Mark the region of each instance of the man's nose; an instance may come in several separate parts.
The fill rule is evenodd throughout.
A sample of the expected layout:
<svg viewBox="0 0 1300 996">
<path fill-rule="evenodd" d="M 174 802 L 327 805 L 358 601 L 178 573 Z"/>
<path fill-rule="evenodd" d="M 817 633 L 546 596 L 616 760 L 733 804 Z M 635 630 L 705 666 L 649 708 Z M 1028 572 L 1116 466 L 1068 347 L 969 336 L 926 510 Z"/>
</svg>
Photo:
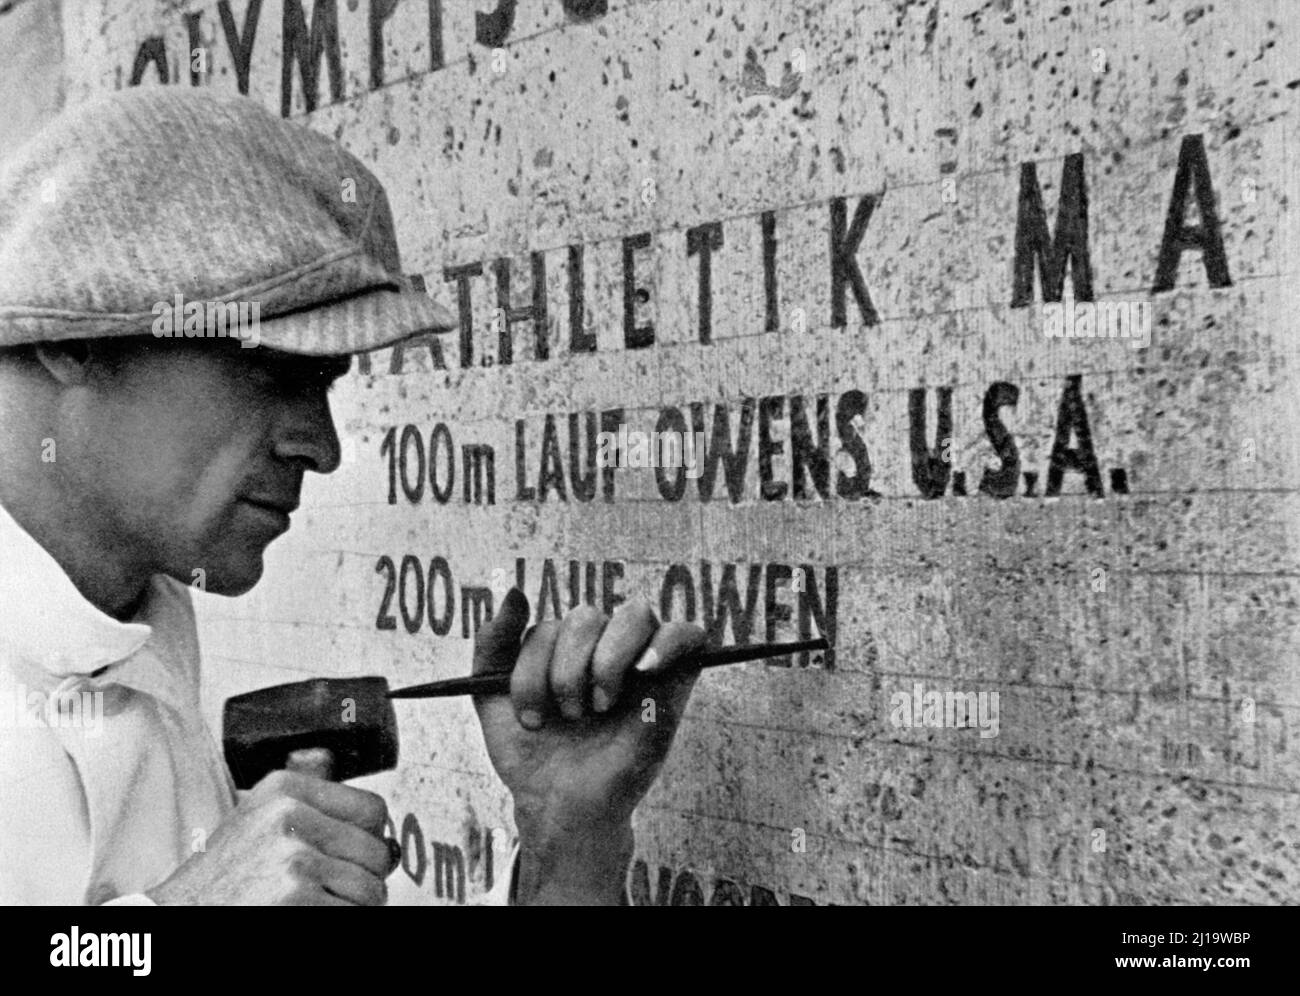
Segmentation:
<svg viewBox="0 0 1300 996">
<path fill-rule="evenodd" d="M 341 448 L 327 398 L 322 390 L 318 397 L 298 400 L 285 412 L 275 438 L 274 448 L 277 456 L 287 461 L 300 464 L 319 473 L 329 474 L 337 470 L 341 463 Z"/>
</svg>

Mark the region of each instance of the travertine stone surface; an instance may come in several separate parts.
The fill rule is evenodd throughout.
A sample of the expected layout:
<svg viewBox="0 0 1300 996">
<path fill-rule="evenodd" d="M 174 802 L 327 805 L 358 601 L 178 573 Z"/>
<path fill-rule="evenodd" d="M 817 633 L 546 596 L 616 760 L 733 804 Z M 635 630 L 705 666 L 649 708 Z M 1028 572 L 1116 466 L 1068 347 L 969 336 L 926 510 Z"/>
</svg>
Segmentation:
<svg viewBox="0 0 1300 996">
<path fill-rule="evenodd" d="M 830 657 L 713 672 L 702 679 L 670 762 L 638 817 L 637 903 L 1272 903 L 1300 899 L 1300 643 L 1296 325 L 1300 7 L 1290 0 L 1048 3 L 1043 0 L 711 0 L 496 3 L 402 1 L 371 31 L 372 2 L 306 3 L 323 39 L 316 98 L 308 102 L 296 62 L 285 91 L 284 5 L 264 3 L 245 65 L 250 96 L 340 139 L 388 185 L 407 269 L 453 310 L 459 290 L 445 268 L 482 263 L 467 280 L 468 337 L 373 357 L 334 392 L 347 459 L 337 476 L 311 481 L 293 532 L 271 548 L 262 587 L 236 602 L 199 596 L 212 715 L 231 692 L 317 674 L 384 674 L 397 684 L 459 674 L 469 667 L 472 588 L 503 589 L 520 577 L 535 610 L 568 609 L 572 593 L 610 607 L 632 595 L 716 626 L 725 640 L 829 632 Z M 491 774 L 468 701 L 401 704 L 402 765 L 373 784 L 386 794 L 407 854 L 394 902 L 464 902 L 503 871 L 511 834 L 508 800 Z M 71 103 L 113 86 L 191 85 L 189 14 L 202 52 L 197 84 L 233 92 L 239 76 L 221 13 L 244 38 L 249 3 L 65 2 L 61 82 Z M 1151 320 L 1148 346 L 1124 338 L 1047 338 L 1043 279 L 1032 257 L 1028 300 L 1015 301 L 1018 226 L 1027 226 L 1031 167 L 1050 236 L 1066 244 L 1057 202 L 1072 198 L 1089 249 L 1091 289 L 1081 282 L 1080 252 L 1062 274 L 1066 304 L 1117 303 Z M 627 429 L 700 428 L 712 459 L 724 441 L 743 452 L 697 479 L 626 467 L 590 482 L 585 440 L 619 409 Z M 925 692 L 997 695 L 997 730 L 923 725 Z M 546 323 L 515 322 L 509 364 L 501 349 L 496 260 L 507 260 L 512 309 L 533 305 L 533 253 L 545 268 Z M 494 502 L 466 501 L 467 444 L 494 448 Z M 1178 175 L 1196 244 L 1159 268 Z M 978 493 L 1001 460 L 995 429 L 1015 443 L 1008 498 Z M 705 336 L 698 246 L 715 235 Z M 387 432 L 410 465 L 390 504 Z M 387 573 L 406 576 L 388 608 L 395 629 L 378 629 Z M 580 245 L 582 315 L 575 328 L 571 259 Z M 938 443 L 942 396 L 950 397 L 950 445 Z M 801 418 L 808 467 L 791 468 Z M 437 469 L 419 476 L 415 437 Z M 994 384 L 1016 400 L 984 406 Z"/>
</svg>

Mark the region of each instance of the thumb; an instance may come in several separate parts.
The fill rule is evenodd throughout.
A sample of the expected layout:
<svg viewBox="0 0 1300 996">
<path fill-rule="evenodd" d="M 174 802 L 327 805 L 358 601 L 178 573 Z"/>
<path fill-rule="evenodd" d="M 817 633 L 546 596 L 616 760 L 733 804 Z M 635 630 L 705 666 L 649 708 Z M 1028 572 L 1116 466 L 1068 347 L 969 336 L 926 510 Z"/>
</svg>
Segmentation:
<svg viewBox="0 0 1300 996">
<path fill-rule="evenodd" d="M 333 755 L 327 748 L 307 748 L 291 752 L 286 759 L 285 769 L 294 772 L 326 780 L 331 780 L 333 765 Z"/>
<path fill-rule="evenodd" d="M 636 738 L 638 766 L 654 773 L 667 757 L 699 674 L 697 669 L 687 669 L 648 680 L 629 701 L 627 718 Z"/>
<path fill-rule="evenodd" d="M 520 648 L 520 643 L 529 618 L 529 604 L 525 595 L 517 588 L 512 587 L 503 600 L 500 612 L 489 622 L 480 628 L 476 636 L 472 668 L 472 674 L 478 674 L 512 670 Z"/>
</svg>

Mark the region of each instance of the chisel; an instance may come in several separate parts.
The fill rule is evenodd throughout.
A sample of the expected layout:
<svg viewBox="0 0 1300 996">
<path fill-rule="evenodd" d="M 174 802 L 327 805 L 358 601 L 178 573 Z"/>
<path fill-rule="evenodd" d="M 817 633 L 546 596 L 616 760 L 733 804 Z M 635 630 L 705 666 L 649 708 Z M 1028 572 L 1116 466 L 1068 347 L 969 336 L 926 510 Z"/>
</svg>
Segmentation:
<svg viewBox="0 0 1300 996">
<path fill-rule="evenodd" d="M 223 742 L 226 759 L 237 788 L 248 789 L 272 771 L 284 768 L 291 752 L 308 748 L 326 748 L 333 754 L 333 778 L 340 781 L 395 768 L 398 755 L 398 735 L 392 700 L 509 693 L 511 672 L 503 671 L 456 678 L 391 691 L 384 677 L 318 678 L 253 691 L 227 699 L 223 713 Z M 706 668 L 828 648 L 824 637 L 796 642 L 751 645 L 700 651 L 673 665 L 673 669 Z M 634 683 L 645 679 L 634 670 L 627 679 Z"/>
</svg>

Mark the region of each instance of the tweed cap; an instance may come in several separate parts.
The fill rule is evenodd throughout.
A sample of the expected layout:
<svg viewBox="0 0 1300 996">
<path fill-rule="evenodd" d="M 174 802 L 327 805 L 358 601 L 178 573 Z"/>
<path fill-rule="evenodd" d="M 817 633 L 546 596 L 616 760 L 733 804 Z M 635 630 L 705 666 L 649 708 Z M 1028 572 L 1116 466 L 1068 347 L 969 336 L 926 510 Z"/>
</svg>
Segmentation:
<svg viewBox="0 0 1300 996">
<path fill-rule="evenodd" d="M 219 311 L 243 302 L 260 319 L 259 344 L 292 353 L 326 356 L 369 351 L 421 333 L 454 329 L 457 318 L 403 276 L 389 203 L 380 183 L 357 159 L 328 137 L 272 114 L 250 98 L 171 87 L 135 88 L 95 99 L 61 115 L 0 164 L 0 346 L 51 340 L 158 334 L 159 306 L 183 301 Z"/>
</svg>

